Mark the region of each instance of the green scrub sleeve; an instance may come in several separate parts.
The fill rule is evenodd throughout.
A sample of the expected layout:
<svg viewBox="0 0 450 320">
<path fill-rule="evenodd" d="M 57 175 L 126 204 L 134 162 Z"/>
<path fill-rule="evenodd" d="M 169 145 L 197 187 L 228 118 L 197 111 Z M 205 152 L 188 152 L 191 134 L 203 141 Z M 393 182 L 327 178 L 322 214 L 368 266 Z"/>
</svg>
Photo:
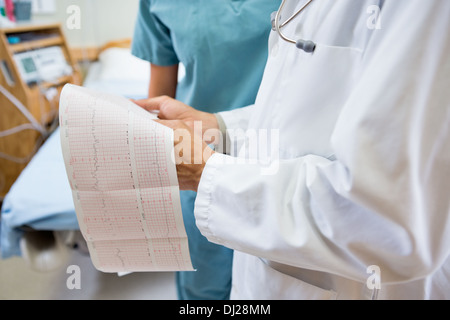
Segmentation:
<svg viewBox="0 0 450 320">
<path fill-rule="evenodd" d="M 148 61 L 153 64 L 161 66 L 168 66 L 178 64 L 179 60 L 174 49 L 171 37 L 170 30 L 150 11 L 150 4 L 151 0 L 140 0 L 139 8 L 132 44 L 132 54 L 141 59 Z"/>
</svg>

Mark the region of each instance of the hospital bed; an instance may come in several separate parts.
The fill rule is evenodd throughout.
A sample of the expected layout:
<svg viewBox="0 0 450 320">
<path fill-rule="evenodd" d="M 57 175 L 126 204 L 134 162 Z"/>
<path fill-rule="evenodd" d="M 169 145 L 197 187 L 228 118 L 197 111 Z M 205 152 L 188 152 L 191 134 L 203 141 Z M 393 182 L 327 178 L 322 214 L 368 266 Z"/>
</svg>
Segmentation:
<svg viewBox="0 0 450 320">
<path fill-rule="evenodd" d="M 65 252 L 71 248 L 83 248 L 84 242 L 80 233 L 72 198 L 71 190 L 68 182 L 61 150 L 58 128 L 53 132 L 26 167 L 5 197 L 2 208 L 0 226 L 0 250 L 1 258 L 5 259 L 15 256 L 22 256 L 35 269 L 43 271 L 56 267 L 59 261 L 64 259 Z M 118 47 L 113 45 L 108 45 L 99 53 L 98 60 L 90 64 L 83 86 L 100 91 L 117 94 L 130 98 L 136 99 L 143 98 L 147 95 L 150 72 L 149 64 L 132 56 L 129 48 Z"/>
</svg>

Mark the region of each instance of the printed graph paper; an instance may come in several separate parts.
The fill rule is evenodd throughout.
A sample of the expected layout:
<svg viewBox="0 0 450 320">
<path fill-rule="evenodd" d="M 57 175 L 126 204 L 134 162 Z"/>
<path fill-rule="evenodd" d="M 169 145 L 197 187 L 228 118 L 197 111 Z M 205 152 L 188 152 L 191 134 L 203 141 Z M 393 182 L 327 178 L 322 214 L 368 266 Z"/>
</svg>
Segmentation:
<svg viewBox="0 0 450 320">
<path fill-rule="evenodd" d="M 104 272 L 174 271 L 193 270 L 189 253 L 187 236 L 184 227 L 179 196 L 179 188 L 173 156 L 173 130 L 153 121 L 156 117 L 122 97 L 101 93 L 75 85 L 66 85 L 61 93 L 60 110 L 61 141 L 66 169 L 72 191 L 77 217 L 81 231 L 88 244 L 90 255 L 95 267 Z"/>
</svg>

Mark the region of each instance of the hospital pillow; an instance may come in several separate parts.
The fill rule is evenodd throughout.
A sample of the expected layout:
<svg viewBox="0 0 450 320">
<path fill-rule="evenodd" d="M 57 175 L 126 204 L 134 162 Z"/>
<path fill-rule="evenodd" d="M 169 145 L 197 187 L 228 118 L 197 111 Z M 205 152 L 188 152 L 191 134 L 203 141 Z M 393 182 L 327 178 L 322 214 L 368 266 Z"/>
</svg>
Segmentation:
<svg viewBox="0 0 450 320">
<path fill-rule="evenodd" d="M 101 64 L 101 69 L 97 79 L 100 81 L 119 81 L 124 82 L 124 81 L 149 83 L 150 75 L 150 63 L 133 56 L 129 48 L 109 48 L 99 54 L 99 61 Z"/>
</svg>

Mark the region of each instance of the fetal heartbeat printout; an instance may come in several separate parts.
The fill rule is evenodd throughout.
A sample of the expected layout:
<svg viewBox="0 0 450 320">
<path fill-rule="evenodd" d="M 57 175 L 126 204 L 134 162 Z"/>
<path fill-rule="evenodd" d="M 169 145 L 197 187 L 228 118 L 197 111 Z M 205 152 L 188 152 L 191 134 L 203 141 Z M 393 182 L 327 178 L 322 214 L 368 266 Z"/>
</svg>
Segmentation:
<svg viewBox="0 0 450 320">
<path fill-rule="evenodd" d="M 85 88 L 67 84 L 61 93 L 60 108 L 61 141 L 66 169 L 72 191 L 77 217 L 81 231 L 88 244 L 92 261 L 96 268 L 104 272 L 174 271 L 193 270 L 188 247 L 188 241 L 182 217 L 177 176 L 173 156 L 173 131 L 154 121 L 155 116 L 122 97 L 96 92 Z"/>
</svg>

